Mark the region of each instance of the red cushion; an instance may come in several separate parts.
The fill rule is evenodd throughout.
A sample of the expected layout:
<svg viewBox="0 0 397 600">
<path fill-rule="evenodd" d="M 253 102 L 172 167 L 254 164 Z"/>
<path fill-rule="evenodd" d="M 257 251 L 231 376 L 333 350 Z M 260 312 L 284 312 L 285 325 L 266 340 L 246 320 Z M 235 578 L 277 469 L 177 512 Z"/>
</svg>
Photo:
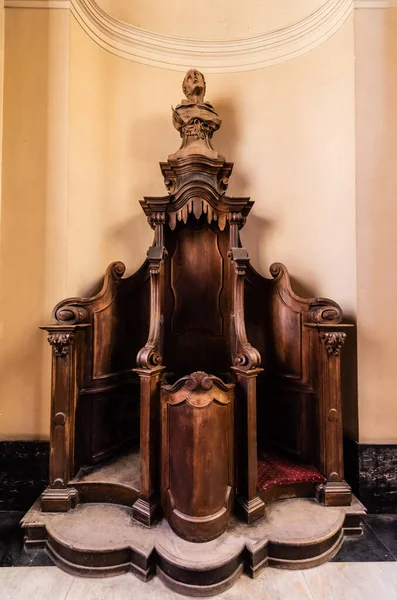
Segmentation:
<svg viewBox="0 0 397 600">
<path fill-rule="evenodd" d="M 268 451 L 261 453 L 258 459 L 258 490 L 263 491 L 268 488 L 277 485 L 300 483 L 324 483 L 327 479 L 319 473 L 313 466 L 296 463 L 287 458 Z"/>
</svg>

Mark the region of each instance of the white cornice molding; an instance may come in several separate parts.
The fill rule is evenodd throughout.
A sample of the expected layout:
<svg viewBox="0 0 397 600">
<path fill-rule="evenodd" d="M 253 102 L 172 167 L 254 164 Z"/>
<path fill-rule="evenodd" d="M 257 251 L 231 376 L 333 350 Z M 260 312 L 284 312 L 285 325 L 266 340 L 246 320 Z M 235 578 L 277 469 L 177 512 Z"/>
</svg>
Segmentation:
<svg viewBox="0 0 397 600">
<path fill-rule="evenodd" d="M 352 13 L 355 5 L 354 0 L 328 0 L 317 10 L 297 23 L 255 37 L 220 41 L 205 41 L 164 35 L 142 29 L 116 19 L 102 10 L 94 0 L 5 0 L 5 6 L 9 8 L 69 8 L 78 22 L 87 34 L 99 45 L 106 50 L 120 57 L 143 64 L 173 70 L 184 71 L 193 66 L 203 69 L 208 73 L 222 73 L 248 71 L 262 68 L 290 60 L 311 51 L 331 37 L 345 22 Z"/>
<path fill-rule="evenodd" d="M 319 9 L 299 22 L 287 27 L 250 38 L 221 41 L 207 41 L 167 36 L 144 30 L 116 19 L 103 11 L 94 0 L 71 0 L 71 12 L 89 36 L 105 49 L 123 58 L 148 65 L 180 71 L 184 71 L 193 65 L 208 72 L 220 73 L 246 71 L 258 69 L 292 59 L 313 49 L 325 41 L 337 31 L 353 11 L 354 0 L 329 0 Z"/>
</svg>

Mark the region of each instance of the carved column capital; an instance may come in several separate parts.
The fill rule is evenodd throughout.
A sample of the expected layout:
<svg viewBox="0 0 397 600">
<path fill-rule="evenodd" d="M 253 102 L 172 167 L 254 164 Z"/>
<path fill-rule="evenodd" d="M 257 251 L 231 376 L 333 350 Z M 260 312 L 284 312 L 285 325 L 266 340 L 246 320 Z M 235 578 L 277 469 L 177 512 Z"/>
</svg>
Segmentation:
<svg viewBox="0 0 397 600">
<path fill-rule="evenodd" d="M 228 256 L 234 264 L 235 271 L 238 276 L 244 277 L 249 263 L 250 261 L 248 253 L 246 249 L 237 247 L 232 247 L 229 251 Z"/>
<path fill-rule="evenodd" d="M 342 347 L 345 342 L 346 338 L 346 333 L 342 332 L 320 332 L 320 338 L 324 343 L 327 351 L 330 356 L 338 356 Z"/>
<path fill-rule="evenodd" d="M 75 336 L 74 332 L 50 332 L 47 338 L 49 343 L 52 347 L 55 355 L 58 357 L 63 357 L 67 355 L 72 344 Z"/>
<path fill-rule="evenodd" d="M 235 224 L 239 226 L 239 228 L 243 227 L 246 222 L 246 218 L 241 212 L 231 211 L 229 214 L 228 219 L 230 224 Z"/>
</svg>

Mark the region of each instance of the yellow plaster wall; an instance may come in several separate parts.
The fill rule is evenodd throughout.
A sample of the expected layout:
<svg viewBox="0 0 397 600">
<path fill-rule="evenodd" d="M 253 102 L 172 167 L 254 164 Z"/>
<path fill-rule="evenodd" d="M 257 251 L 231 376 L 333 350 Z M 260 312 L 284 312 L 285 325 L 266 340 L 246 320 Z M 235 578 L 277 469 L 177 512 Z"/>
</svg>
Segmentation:
<svg viewBox="0 0 397 600">
<path fill-rule="evenodd" d="M 356 86 L 357 160 L 357 246 L 358 310 L 359 421 L 360 443 L 397 443 L 397 410 L 395 378 L 397 359 L 397 324 L 394 307 L 397 296 L 397 274 L 395 264 L 397 251 L 397 78 L 397 9 L 356 11 Z"/>
<path fill-rule="evenodd" d="M 39 325 L 49 321 L 53 304 L 66 292 L 67 198 L 69 39 L 69 12 L 61 10 L 28 10 L 6 9 L 5 24 L 5 56 L 2 199 L 1 216 L 1 280 L 0 314 L 2 334 L 2 357 L 0 367 L 0 437 L 8 439 L 38 439 L 49 435 L 49 402 L 50 356 L 44 333 L 38 330 Z"/>
</svg>

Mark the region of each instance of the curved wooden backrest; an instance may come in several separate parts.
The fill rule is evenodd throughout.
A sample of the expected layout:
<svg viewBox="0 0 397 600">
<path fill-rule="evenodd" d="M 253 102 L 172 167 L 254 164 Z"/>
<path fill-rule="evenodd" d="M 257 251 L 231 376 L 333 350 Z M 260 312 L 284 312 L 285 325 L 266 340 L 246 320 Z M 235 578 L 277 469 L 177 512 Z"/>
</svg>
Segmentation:
<svg viewBox="0 0 397 600">
<path fill-rule="evenodd" d="M 231 264 L 227 254 L 229 247 L 229 233 L 227 228 L 220 232 L 218 228 L 192 218 L 185 226 L 166 233 L 166 246 L 168 255 L 164 263 L 164 288 L 165 292 L 164 311 L 164 340 L 163 359 L 168 371 L 180 377 L 197 370 L 204 371 L 226 378 L 232 362 L 230 343 L 231 281 Z"/>
<path fill-rule="evenodd" d="M 336 302 L 327 298 L 300 298 L 292 289 L 287 268 L 280 263 L 275 263 L 269 268 L 273 279 L 263 277 L 250 265 L 245 278 L 245 294 L 246 324 L 248 335 L 251 341 L 261 354 L 262 358 L 262 365 L 265 369 L 267 376 L 278 377 L 297 380 L 305 384 L 310 384 L 310 375 L 308 367 L 308 334 L 303 325 L 307 323 L 317 324 L 340 323 L 343 316 L 342 310 Z"/>
</svg>

